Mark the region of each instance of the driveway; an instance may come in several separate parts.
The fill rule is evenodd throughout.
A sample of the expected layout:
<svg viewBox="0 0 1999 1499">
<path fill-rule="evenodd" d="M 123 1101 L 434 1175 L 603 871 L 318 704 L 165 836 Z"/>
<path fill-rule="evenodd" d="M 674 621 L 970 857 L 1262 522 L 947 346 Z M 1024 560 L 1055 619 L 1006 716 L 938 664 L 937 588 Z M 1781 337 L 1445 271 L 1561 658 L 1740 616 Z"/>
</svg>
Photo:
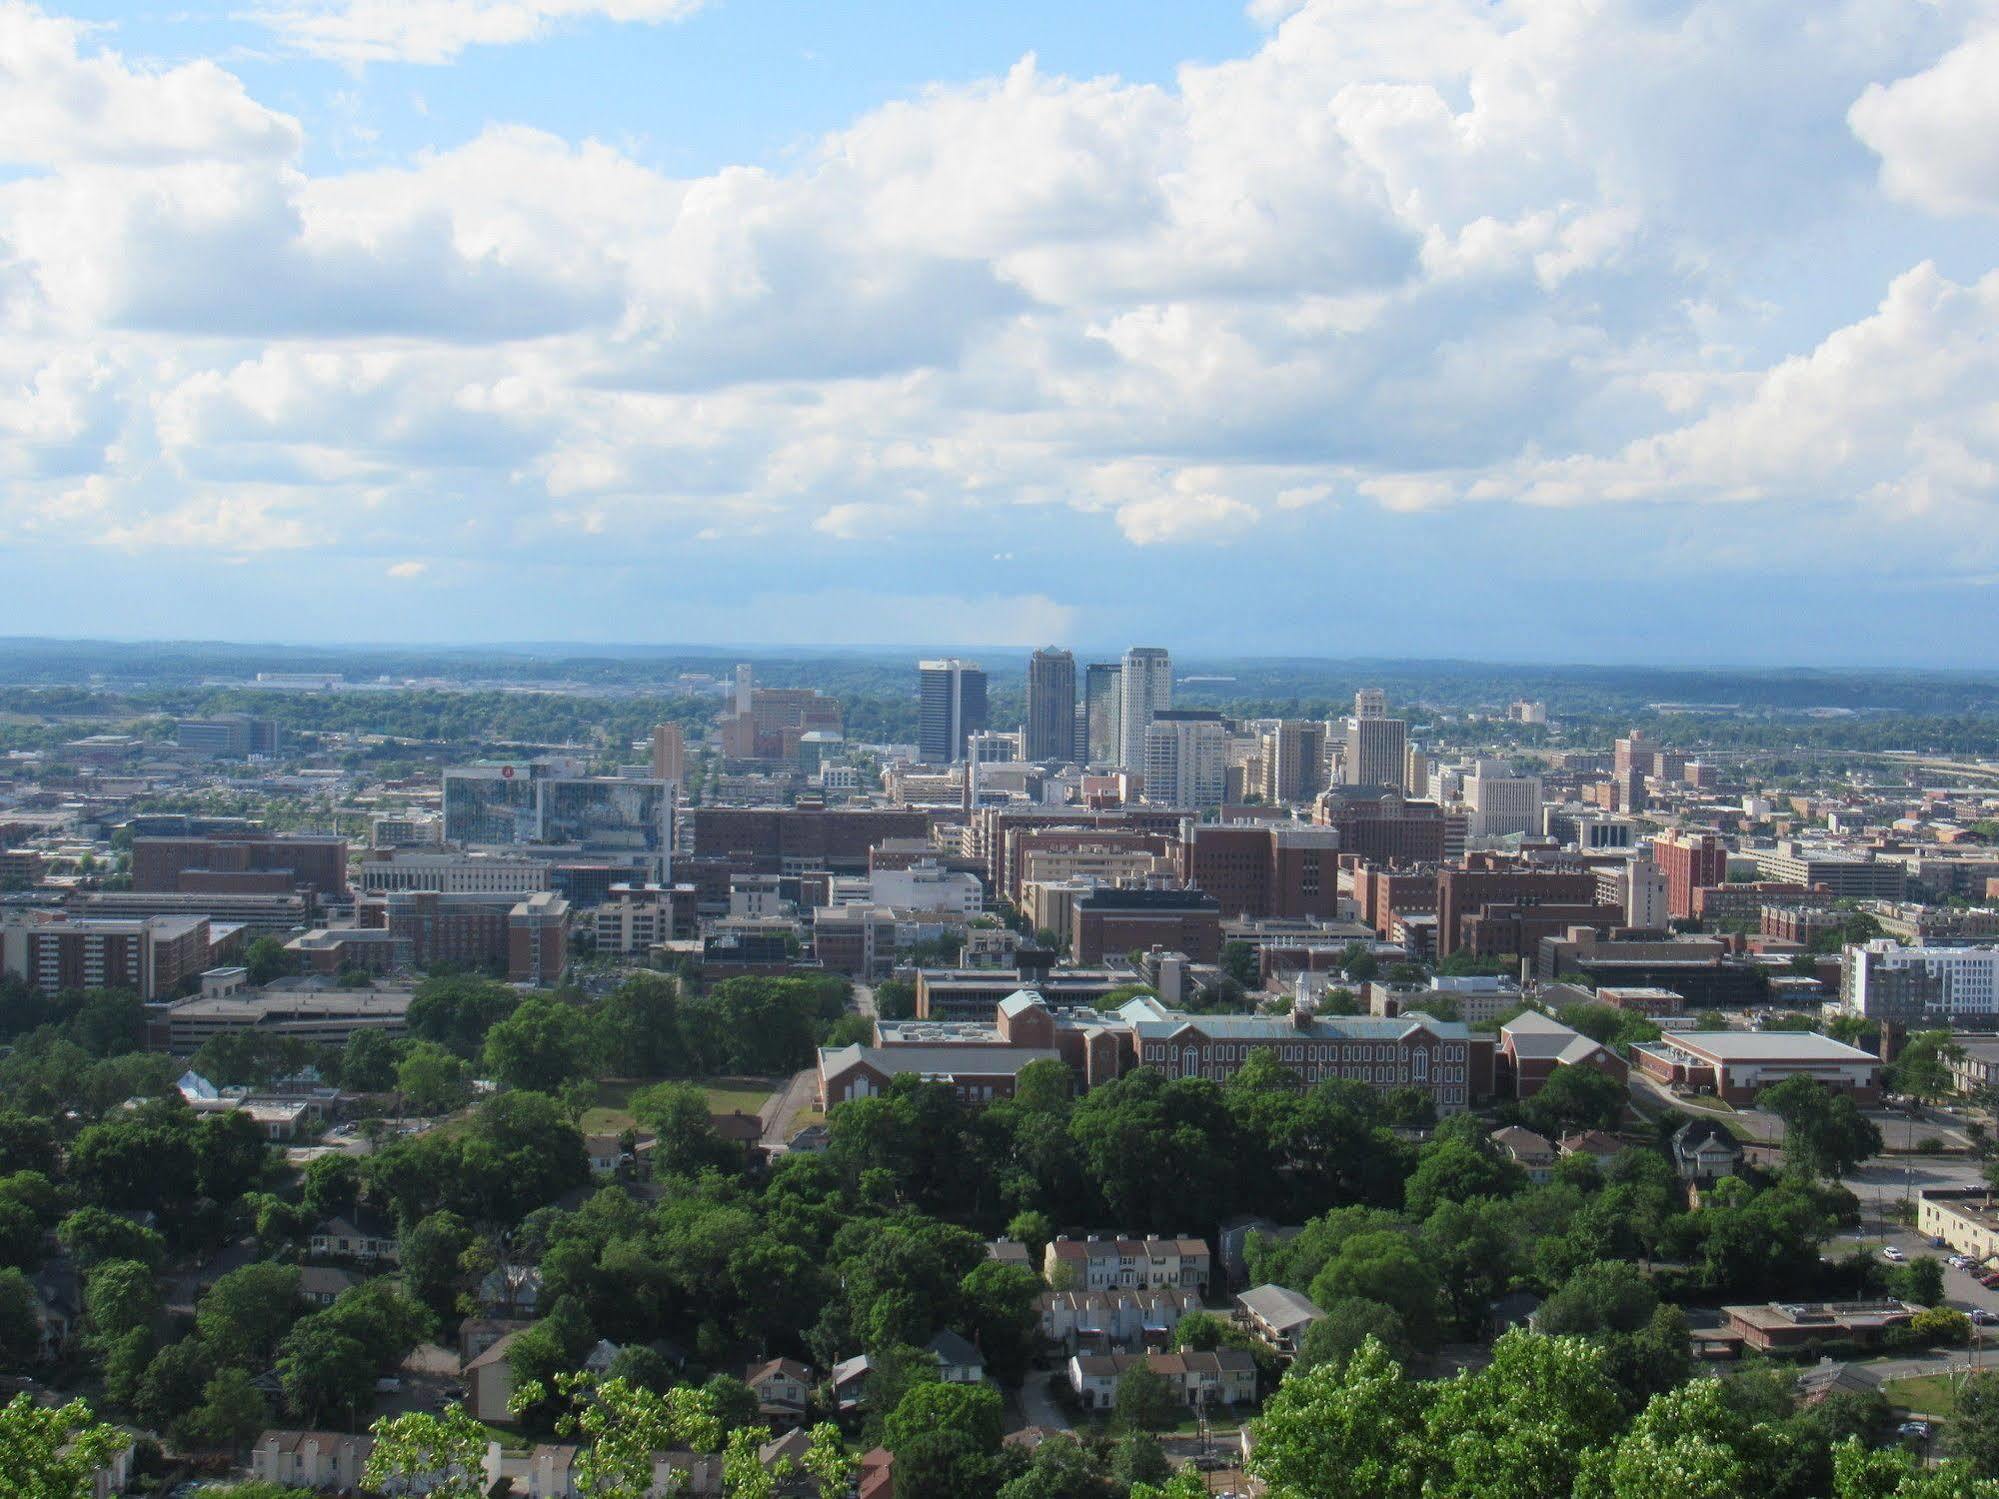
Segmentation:
<svg viewBox="0 0 1999 1499">
<path fill-rule="evenodd" d="M 1068 1419 L 1048 1393 L 1047 1380 L 1058 1371 L 1036 1367 L 1029 1370 L 1025 1381 L 1019 1390 L 1019 1403 L 1022 1413 L 1022 1427 L 1039 1427 L 1052 1431 L 1068 1431 L 1073 1429 Z"/>
<path fill-rule="evenodd" d="M 760 1143 L 768 1154 L 781 1149 L 794 1131 L 793 1121 L 801 1114 L 810 1111 L 817 1103 L 817 1068 L 806 1068 L 795 1074 L 785 1088 L 768 1099 L 760 1113 L 764 1125 Z"/>
</svg>

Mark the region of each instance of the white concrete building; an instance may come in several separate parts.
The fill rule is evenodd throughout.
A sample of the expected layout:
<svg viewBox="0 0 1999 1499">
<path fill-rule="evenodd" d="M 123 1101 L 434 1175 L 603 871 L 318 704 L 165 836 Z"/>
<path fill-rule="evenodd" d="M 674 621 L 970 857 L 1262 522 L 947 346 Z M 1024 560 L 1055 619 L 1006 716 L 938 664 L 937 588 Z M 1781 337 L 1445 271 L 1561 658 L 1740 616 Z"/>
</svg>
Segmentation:
<svg viewBox="0 0 1999 1499">
<path fill-rule="evenodd" d="M 1197 808 L 1219 807 L 1227 795 L 1227 732 L 1218 712 L 1161 710 L 1144 731 L 1145 794 L 1148 801 L 1158 805 Z"/>
<path fill-rule="evenodd" d="M 1502 762 L 1480 758 L 1462 782 L 1462 797 L 1469 811 L 1468 835 L 1473 839 L 1494 838 L 1538 832 L 1541 824 L 1542 783 L 1539 777 L 1512 774 Z"/>
</svg>

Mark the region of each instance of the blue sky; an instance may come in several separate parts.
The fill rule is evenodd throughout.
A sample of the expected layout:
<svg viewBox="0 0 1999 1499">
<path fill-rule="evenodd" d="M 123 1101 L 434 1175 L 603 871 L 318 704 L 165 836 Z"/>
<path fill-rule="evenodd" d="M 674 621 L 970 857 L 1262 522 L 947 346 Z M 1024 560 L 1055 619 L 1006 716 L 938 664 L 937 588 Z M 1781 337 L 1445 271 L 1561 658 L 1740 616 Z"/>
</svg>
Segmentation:
<svg viewBox="0 0 1999 1499">
<path fill-rule="evenodd" d="M 1258 0 L 1257 4 L 836 5 L 737 0 L 280 0 L 191 8 L 0 3 L 0 633 L 414 641 L 540 639 L 889 644 L 1166 641 L 1185 650 L 1566 660 L 1987 665 L 1999 608 L 1999 144 L 1999 38 L 1982 3 L 1837 0 L 1806 13 L 1776 0 Z"/>
</svg>

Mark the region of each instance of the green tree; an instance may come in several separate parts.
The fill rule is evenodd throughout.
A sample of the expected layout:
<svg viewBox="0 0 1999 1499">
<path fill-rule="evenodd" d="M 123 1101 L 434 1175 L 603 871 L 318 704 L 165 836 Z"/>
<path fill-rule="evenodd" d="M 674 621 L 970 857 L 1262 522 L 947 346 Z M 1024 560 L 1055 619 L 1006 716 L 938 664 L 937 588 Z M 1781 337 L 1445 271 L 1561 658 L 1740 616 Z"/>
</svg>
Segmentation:
<svg viewBox="0 0 1999 1499">
<path fill-rule="evenodd" d="M 904 1020 L 916 1018 L 916 986 L 906 981 L 889 979 L 876 985 L 873 992 L 875 1011 L 878 1017 L 885 1020 Z"/>
<path fill-rule="evenodd" d="M 1220 954 L 1220 965 L 1224 973 L 1247 990 L 1254 991 L 1261 986 L 1262 981 L 1256 948 L 1249 943 L 1233 940 L 1223 944 Z"/>
<path fill-rule="evenodd" d="M 817 1487 L 821 1499 L 845 1499 L 857 1467 L 857 1459 L 848 1449 L 838 1427 L 831 1422 L 820 1422 L 810 1429 L 808 1449 L 801 1459 L 801 1466 Z"/>
<path fill-rule="evenodd" d="M 396 1070 L 396 1088 L 413 1112 L 425 1115 L 446 1113 L 463 1105 L 471 1093 L 471 1069 L 466 1062 L 439 1044 L 417 1040 L 408 1047 Z"/>
<path fill-rule="evenodd" d="M 31 1366 L 37 1358 L 40 1344 L 40 1324 L 37 1310 L 38 1300 L 33 1286 L 20 1270 L 10 1267 L 0 1270 L 0 1372 L 18 1373 Z"/>
<path fill-rule="evenodd" d="M 1177 1418 L 1181 1407 L 1166 1379 L 1141 1362 L 1129 1368 L 1118 1378 L 1115 1394 L 1115 1407 L 1120 1420 L 1129 1427 L 1144 1430 L 1155 1430 L 1168 1426 Z"/>
<path fill-rule="evenodd" d="M 181 1433 L 191 1446 L 236 1452 L 270 1426 L 270 1407 L 246 1370 L 226 1367 L 216 1372 L 205 1385 L 201 1402 L 182 1422 Z"/>
<path fill-rule="evenodd" d="M 1002 1403 L 998 1392 L 990 1387 L 923 1382 L 908 1390 L 883 1420 L 882 1444 L 899 1457 L 905 1449 L 912 1447 L 918 1439 L 935 1433 L 950 1432 L 967 1437 L 977 1452 L 988 1455 L 999 1450 L 1002 1422 Z"/>
<path fill-rule="evenodd" d="M 490 1433 L 460 1405 L 450 1404 L 435 1414 L 421 1411 L 377 1419 L 369 1429 L 375 1444 L 365 1464 L 364 1477 L 369 1487 L 385 1492 L 420 1489 L 432 1499 L 483 1499 L 485 1491 L 483 1464 Z"/>
<path fill-rule="evenodd" d="M 139 1328 L 151 1329 L 163 1310 L 163 1300 L 157 1278 L 151 1268 L 140 1261 L 112 1260 L 99 1263 L 88 1272 L 84 1281 L 84 1301 L 95 1338 L 106 1345 Z"/>
<path fill-rule="evenodd" d="M 438 1211 L 406 1226 L 399 1237 L 399 1269 L 411 1293 L 441 1319 L 449 1318 L 456 1310 L 458 1291 L 464 1278 L 463 1259 L 478 1239 L 464 1219 L 447 1209 Z"/>
<path fill-rule="evenodd" d="M 494 1025 L 485 1036 L 483 1055 L 486 1072 L 508 1087 L 554 1093 L 564 1081 L 583 1073 L 590 1047 L 589 1026 L 580 1008 L 552 998 L 533 997 L 522 1002 L 510 1017 Z"/>
<path fill-rule="evenodd" d="M 1986 1479 L 1999 1479 L 1999 1376 L 1988 1374 L 1967 1378 L 1959 1390 L 1955 1407 L 1945 1432 L 1945 1443 L 1949 1455 L 1962 1461 L 1975 1476 Z"/>
<path fill-rule="evenodd" d="M 377 1365 L 362 1342 L 317 1315 L 300 1320 L 281 1343 L 276 1368 L 287 1403 L 295 1414 L 314 1420 L 331 1411 L 351 1412 L 371 1403 Z"/>
<path fill-rule="evenodd" d="M 1586 1458 L 1574 1488 L 1576 1499 L 1710 1499 L 1736 1499 L 1740 1495 L 1769 1492 L 1770 1482 L 1788 1461 L 1788 1437 L 1773 1427 L 1750 1420 L 1720 1380 L 1701 1380 L 1654 1396 L 1613 1446 L 1595 1449 Z"/>
<path fill-rule="evenodd" d="M 76 1399 L 59 1406 L 43 1406 L 29 1393 L 19 1393 L 0 1409 L 0 1474 L 4 1474 L 10 1499 L 80 1499 L 91 1492 L 91 1476 L 110 1461 L 128 1440 L 118 1429 L 97 1419 L 87 1404 Z"/>
<path fill-rule="evenodd" d="M 1521 1168 L 1499 1158 L 1493 1151 L 1458 1140 L 1439 1138 L 1425 1146 L 1404 1190 L 1407 1209 L 1413 1217 L 1426 1220 L 1441 1202 L 1468 1202 L 1474 1198 L 1511 1196 L 1527 1184 Z"/>
<path fill-rule="evenodd" d="M 1367 1341 L 1344 1363 L 1328 1362 L 1285 1378 L 1255 1425 L 1249 1472 L 1267 1485 L 1272 1499 L 1420 1499 L 1427 1465 L 1423 1444 L 1425 1413 L 1432 1396 L 1429 1387 L 1406 1380 L 1401 1367 L 1378 1342 Z M 1521 1496 L 1544 1491 L 1518 1490 Z"/>
<path fill-rule="evenodd" d="M 360 1029 L 351 1034 L 342 1050 L 339 1071 L 341 1087 L 354 1092 L 385 1092 L 395 1087 L 399 1048 L 396 1042 L 380 1030 Z"/>
<path fill-rule="evenodd" d="M 1038 1275 L 1025 1267 L 986 1260 L 975 1266 L 962 1279 L 959 1286 L 967 1326 L 992 1372 L 1006 1384 L 1017 1383 L 1024 1375 L 1040 1336 L 1038 1299 L 1044 1287 Z"/>
<path fill-rule="evenodd" d="M 294 972 L 296 964 L 282 940 L 271 934 L 254 939 L 245 949 L 244 962 L 249 983 L 257 987 Z"/>
<path fill-rule="evenodd" d="M 221 1362 L 261 1369 L 298 1314 L 300 1272 L 295 1266 L 261 1262 L 243 1266 L 219 1277 L 202 1298 L 196 1310 L 196 1328 Z"/>
<path fill-rule="evenodd" d="M 1758 1106 L 1776 1113 L 1786 1124 L 1785 1147 L 1787 1163 L 1808 1178 L 1838 1179 L 1863 1161 L 1879 1153 L 1883 1145 L 1879 1129 L 1861 1113 L 1850 1096 L 1834 1095 L 1816 1080 L 1799 1074 L 1763 1091 L 1757 1098 Z"/>
<path fill-rule="evenodd" d="M 1912 1098 L 1920 1108 L 1949 1095 L 1954 1087 L 1950 1064 L 1963 1060 L 1964 1048 L 1954 1041 L 1949 1030 L 1930 1030 L 1910 1034 L 1897 1058 L 1887 1069 L 1885 1080 L 1888 1090 Z"/>
<path fill-rule="evenodd" d="M 1514 1331 L 1503 1335 L 1494 1346 L 1492 1363 L 1475 1374 L 1464 1374 L 1442 1386 L 1427 1414 L 1426 1434 L 1438 1464 L 1425 1493 L 1439 1499 L 1484 1499 L 1493 1494 L 1548 1495 L 1569 1493 L 1586 1452 L 1607 1442 L 1623 1423 L 1616 1389 L 1605 1376 L 1602 1352 L 1585 1340 Z"/>
<path fill-rule="evenodd" d="M 1292 1367 L 1294 1374 L 1326 1364 L 1341 1366 L 1371 1340 L 1399 1364 L 1405 1364 L 1413 1351 L 1401 1318 L 1392 1307 L 1359 1296 L 1339 1299 L 1324 1308 L 1326 1315 L 1306 1328 Z"/>
<path fill-rule="evenodd" d="M 630 1110 L 637 1125 L 656 1134 L 654 1165 L 655 1172 L 693 1176 L 709 1168 L 741 1169 L 741 1150 L 721 1137 L 716 1129 L 705 1092 L 691 1083 L 667 1082 L 646 1088 L 631 1097 Z"/>
<path fill-rule="evenodd" d="M 1617 1128 L 1622 1119 L 1628 1097 L 1626 1084 L 1590 1066 L 1561 1066 L 1522 1108 L 1529 1126 L 1553 1138 L 1572 1131 Z"/>
</svg>

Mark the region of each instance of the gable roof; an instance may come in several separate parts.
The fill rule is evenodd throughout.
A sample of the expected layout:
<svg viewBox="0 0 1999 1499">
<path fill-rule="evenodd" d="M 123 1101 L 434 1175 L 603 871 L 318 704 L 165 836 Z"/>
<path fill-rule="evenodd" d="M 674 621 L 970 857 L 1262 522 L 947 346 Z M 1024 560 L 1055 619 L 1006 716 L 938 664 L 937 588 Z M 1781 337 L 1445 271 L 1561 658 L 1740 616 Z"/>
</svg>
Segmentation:
<svg viewBox="0 0 1999 1499">
<path fill-rule="evenodd" d="M 951 1365 L 984 1367 L 984 1361 L 978 1349 L 961 1335 L 949 1329 L 945 1329 L 938 1332 L 926 1345 L 927 1349 L 938 1357 L 940 1362 Z"/>
</svg>

